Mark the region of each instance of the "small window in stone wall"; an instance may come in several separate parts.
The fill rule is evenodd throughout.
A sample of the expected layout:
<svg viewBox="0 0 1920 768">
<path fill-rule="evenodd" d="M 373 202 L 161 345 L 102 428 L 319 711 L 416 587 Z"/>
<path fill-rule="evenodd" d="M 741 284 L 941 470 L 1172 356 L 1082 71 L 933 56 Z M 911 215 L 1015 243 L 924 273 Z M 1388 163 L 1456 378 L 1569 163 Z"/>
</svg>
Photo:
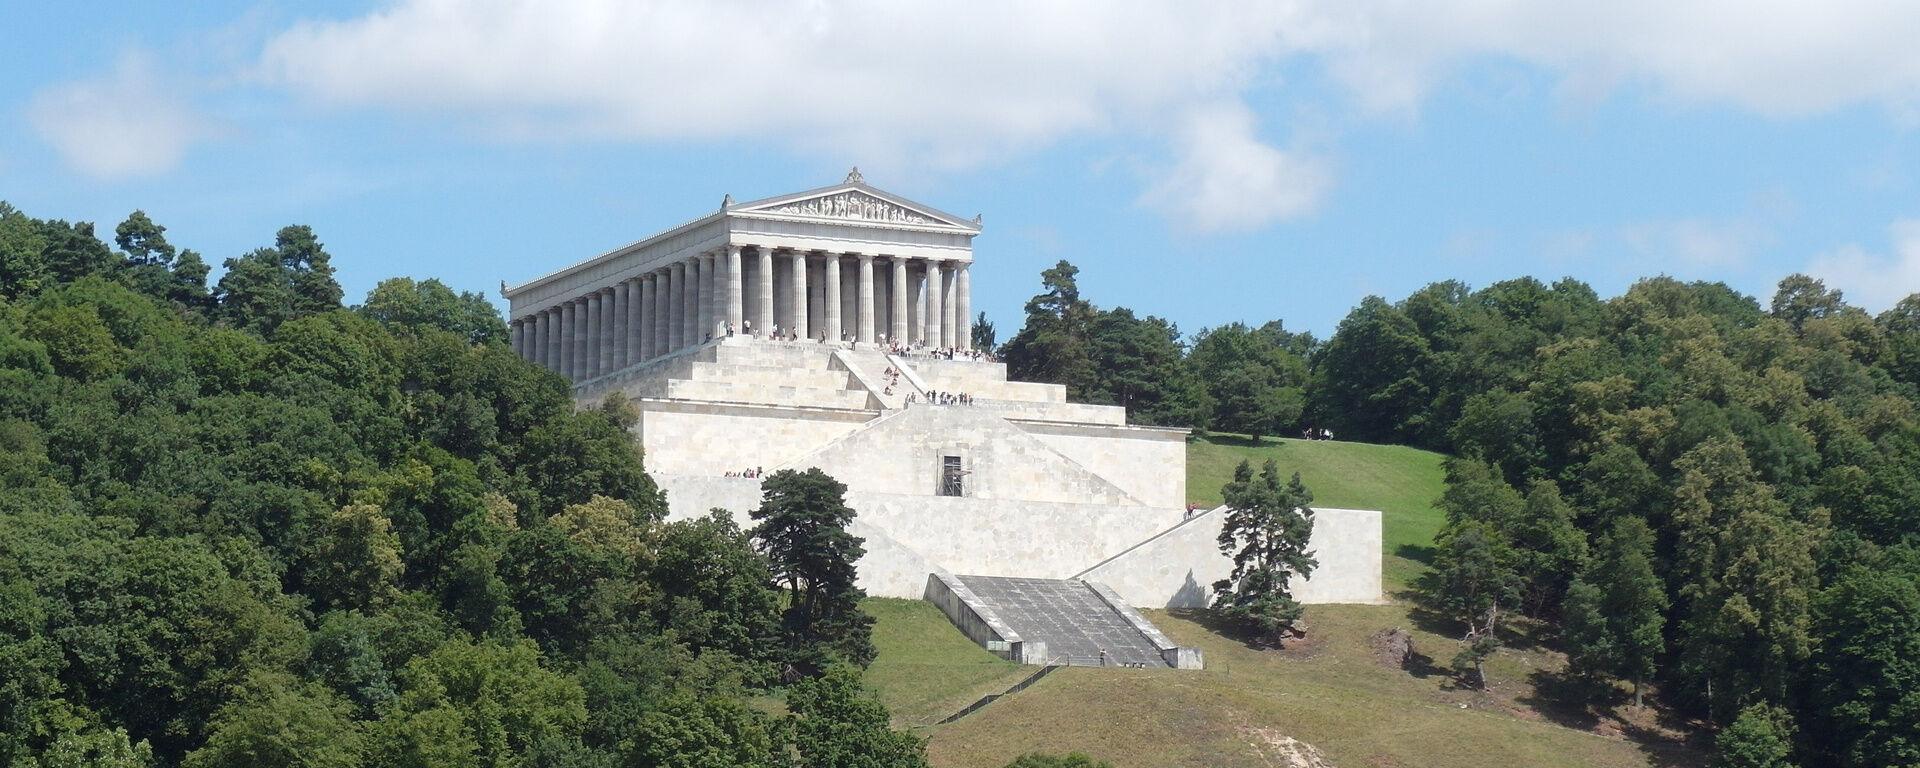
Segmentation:
<svg viewBox="0 0 1920 768">
<path fill-rule="evenodd" d="M 962 457 L 955 455 L 943 455 L 941 459 L 941 471 L 939 495 L 958 497 L 965 495 L 965 477 L 967 473 L 962 464 Z"/>
</svg>

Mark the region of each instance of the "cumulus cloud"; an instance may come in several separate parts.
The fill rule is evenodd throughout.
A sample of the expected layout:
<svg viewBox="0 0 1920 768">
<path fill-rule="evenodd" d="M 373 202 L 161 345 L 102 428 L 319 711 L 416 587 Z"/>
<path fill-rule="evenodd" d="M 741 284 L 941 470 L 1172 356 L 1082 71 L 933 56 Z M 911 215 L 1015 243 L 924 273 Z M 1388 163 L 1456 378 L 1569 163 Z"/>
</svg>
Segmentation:
<svg viewBox="0 0 1920 768">
<path fill-rule="evenodd" d="M 1890 308 L 1906 296 L 1920 291 L 1920 218 L 1896 221 L 1889 229 L 1891 254 L 1874 254 L 1856 244 L 1845 245 L 1812 258 L 1804 272 L 1823 280 L 1829 287 L 1842 290 L 1850 303 L 1876 313 Z"/>
<path fill-rule="evenodd" d="M 1308 210 L 1332 181 L 1326 166 L 1260 141 L 1255 125 L 1244 105 L 1271 100 L 1277 61 L 1310 61 L 1342 83 L 1360 113 L 1415 109 L 1433 86 L 1464 63 L 1486 58 L 1525 62 L 1557 76 L 1561 91 L 1581 99 L 1601 98 L 1625 83 L 1680 101 L 1721 103 L 1768 115 L 1803 115 L 1868 101 L 1911 115 L 1920 93 L 1920 52 L 1906 32 L 1920 27 L 1920 5 L 1905 0 L 1799 3 L 1722 0 L 1463 0 L 1411 3 L 1400 0 L 1227 0 L 1199 5 L 1140 0 L 988 0 L 959 4 L 888 0 L 822 0 L 771 4 L 733 0 L 484 0 L 397 0 L 358 17 L 299 22 L 268 40 L 255 75 L 327 105 L 450 115 L 489 135 L 640 140 L 753 139 L 880 165 L 962 168 L 997 162 L 1072 136 L 1114 134 L 1170 139 L 1166 176 L 1148 180 L 1146 199 L 1201 229 L 1244 228 Z M 1704 240 L 1695 250 L 1716 259 Z"/>
<path fill-rule="evenodd" d="M 105 178 L 158 173 L 176 167 L 190 145 L 213 134 L 215 125 L 193 109 L 185 92 L 156 74 L 145 56 L 136 52 L 123 56 L 112 71 L 96 78 L 57 84 L 41 90 L 30 101 L 27 112 L 32 127 L 73 166 L 90 175 Z"/>
<path fill-rule="evenodd" d="M 1253 64 L 1273 51 L 1281 19 L 1256 2 L 1229 3 L 1205 14 L 1167 3 L 1088 1 L 1044 4 L 999 0 L 960 5 L 862 0 L 775 4 L 741 2 L 585 0 L 579 2 L 410 0 L 356 19 L 300 23 L 267 43 L 260 74 L 330 104 L 460 112 L 544 132 L 656 139 L 771 136 L 841 149 L 916 149 L 951 155 L 959 162 L 1152 115 L 1164 105 L 1240 87 Z"/>
<path fill-rule="evenodd" d="M 1306 45 L 1327 55 L 1331 69 L 1369 105 L 1379 108 L 1413 107 L 1437 79 L 1468 57 L 1491 56 L 1529 62 L 1560 74 L 1563 88 L 1589 96 L 1623 83 L 1644 82 L 1675 100 L 1724 103 L 1771 116 L 1807 115 L 1861 102 L 1881 102 L 1897 114 L 1910 111 L 1920 93 L 1920 50 L 1911 45 L 1907 31 L 1920 26 L 1920 5 L 1900 0 L 1844 0 L 1824 3 L 1756 2 L 1749 0 L 1571 0 L 1546 4 L 1529 0 L 1457 0 L 1453 2 L 1409 3 L 1392 0 L 1326 1 L 1312 15 L 1328 20 Z"/>
<path fill-rule="evenodd" d="M 1255 116 L 1237 101 L 1196 108 L 1187 115 L 1177 137 L 1179 162 L 1140 198 L 1143 203 L 1171 213 L 1197 230 L 1210 231 L 1257 228 L 1275 220 L 1309 213 L 1331 181 L 1325 162 L 1298 152 L 1284 151 L 1263 142 L 1255 135 Z"/>
</svg>

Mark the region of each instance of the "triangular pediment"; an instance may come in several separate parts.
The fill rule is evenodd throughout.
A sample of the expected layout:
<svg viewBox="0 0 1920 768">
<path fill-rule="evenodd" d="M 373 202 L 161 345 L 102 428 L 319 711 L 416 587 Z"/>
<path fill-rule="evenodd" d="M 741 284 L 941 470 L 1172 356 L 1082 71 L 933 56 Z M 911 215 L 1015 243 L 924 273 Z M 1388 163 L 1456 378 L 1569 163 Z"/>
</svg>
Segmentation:
<svg viewBox="0 0 1920 768">
<path fill-rule="evenodd" d="M 862 183 L 851 183 L 833 187 L 747 203 L 728 208 L 729 212 L 769 216 L 850 221 L 878 224 L 964 228 L 978 231 L 977 222 L 968 221 L 869 187 Z"/>
</svg>

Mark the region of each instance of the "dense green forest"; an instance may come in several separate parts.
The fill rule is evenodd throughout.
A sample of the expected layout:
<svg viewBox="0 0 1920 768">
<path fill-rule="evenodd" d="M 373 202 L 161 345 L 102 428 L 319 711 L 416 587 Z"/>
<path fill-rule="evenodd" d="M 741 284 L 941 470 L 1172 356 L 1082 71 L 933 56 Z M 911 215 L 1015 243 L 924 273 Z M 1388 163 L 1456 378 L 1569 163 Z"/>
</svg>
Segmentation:
<svg viewBox="0 0 1920 768">
<path fill-rule="evenodd" d="M 136 211 L 104 242 L 90 225 L 32 218 L 0 202 L 0 766 L 390 766 L 919 765 L 920 749 L 862 689 L 859 669 L 874 653 L 846 564 L 860 555 L 835 481 L 817 473 L 776 473 L 762 508 L 672 523 L 625 430 L 634 415 L 619 403 L 576 412 L 562 379 L 511 354 L 499 315 L 481 296 L 396 277 L 348 308 L 319 238 L 304 226 L 281 229 L 270 245 L 227 260 L 216 283 L 201 255 L 169 245 L 162 227 Z M 1265 435 L 1329 428 L 1341 439 L 1417 445 L 1450 453 L 1445 529 L 1429 551 L 1421 605 L 1463 638 L 1455 664 L 1466 684 L 1504 643 L 1545 643 L 1568 654 L 1567 694 L 1597 702 L 1652 700 L 1718 734 L 1723 765 L 1901 765 L 1920 760 L 1920 295 L 1875 318 L 1804 275 L 1786 278 L 1767 305 L 1717 284 L 1647 278 L 1611 300 L 1574 281 L 1431 285 L 1396 303 L 1370 296 L 1324 342 L 1271 322 L 1182 333 L 1168 321 L 1081 298 L 1072 264 L 1060 262 L 1001 351 L 1015 377 L 1066 383 L 1076 399 L 1127 405 L 1138 421 Z"/>
<path fill-rule="evenodd" d="M 635 417 L 622 403 L 576 413 L 563 379 L 512 354 L 500 316 L 481 295 L 458 293 L 435 281 L 388 280 L 348 309 L 321 241 L 306 226 L 281 229 L 271 245 L 228 260 L 216 284 L 200 255 L 168 244 L 162 227 L 136 211 L 105 244 L 90 225 L 35 219 L 0 202 L 0 766 L 740 766 L 923 765 L 919 740 L 889 728 L 887 711 L 862 689 L 859 669 L 873 654 L 851 579 L 860 541 L 844 534 L 843 486 L 821 474 L 776 473 L 751 531 L 722 515 L 663 524 L 665 506 L 625 429 Z M 839 558 L 793 557 L 829 545 Z"/>
<path fill-rule="evenodd" d="M 1544 640 L 1569 654 L 1572 695 L 1605 701 L 1655 688 L 1663 703 L 1719 732 L 1722 765 L 1920 765 L 1920 294 L 1874 317 L 1806 275 L 1788 276 L 1766 306 L 1721 284 L 1649 277 L 1608 301 L 1577 281 L 1510 280 L 1475 290 L 1454 281 L 1433 284 L 1396 303 L 1368 296 L 1325 342 L 1282 331 L 1279 322 L 1206 329 L 1187 340 L 1166 320 L 1099 308 L 1077 295 L 1072 264 L 1047 269 L 1022 329 L 1000 349 L 1013 373 L 1068 385 L 1074 397 L 1131 406 L 1141 420 L 1261 435 L 1330 428 L 1339 439 L 1413 445 L 1450 453 L 1445 528 L 1425 558 L 1433 565 L 1420 599 L 1463 637 L 1456 665 L 1472 685 L 1481 660 L 1505 643 Z"/>
</svg>

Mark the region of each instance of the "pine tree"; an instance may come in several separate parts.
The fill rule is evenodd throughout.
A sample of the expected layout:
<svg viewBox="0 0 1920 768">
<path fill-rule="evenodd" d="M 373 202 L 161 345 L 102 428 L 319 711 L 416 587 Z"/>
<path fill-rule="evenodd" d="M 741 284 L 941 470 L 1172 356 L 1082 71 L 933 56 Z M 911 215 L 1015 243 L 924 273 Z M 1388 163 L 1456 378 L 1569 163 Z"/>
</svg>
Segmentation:
<svg viewBox="0 0 1920 768">
<path fill-rule="evenodd" d="M 1245 460 L 1236 468 L 1234 480 L 1221 488 L 1228 511 L 1218 542 L 1222 553 L 1232 555 L 1235 564 L 1230 577 L 1214 583 L 1214 607 L 1227 619 L 1247 627 L 1259 639 L 1277 644 L 1282 636 L 1292 630 L 1303 609 L 1289 594 L 1292 575 L 1309 576 L 1318 562 L 1307 549 L 1313 528 L 1312 494 L 1303 485 L 1297 472 L 1285 486 L 1281 485 L 1276 464 L 1269 459 L 1257 480 Z"/>
<path fill-rule="evenodd" d="M 769 562 L 775 582 L 787 590 L 788 605 L 783 620 L 790 654 L 789 662 L 797 670 L 811 675 L 825 669 L 831 655 L 864 667 L 876 653 L 871 641 L 872 618 L 858 609 L 865 592 L 856 586 L 856 561 L 865 554 L 863 539 L 846 532 L 855 512 L 843 503 L 846 486 L 816 467 L 804 471 L 778 470 L 762 481 L 763 503 L 750 514 L 759 524 L 750 532 Z"/>
</svg>

